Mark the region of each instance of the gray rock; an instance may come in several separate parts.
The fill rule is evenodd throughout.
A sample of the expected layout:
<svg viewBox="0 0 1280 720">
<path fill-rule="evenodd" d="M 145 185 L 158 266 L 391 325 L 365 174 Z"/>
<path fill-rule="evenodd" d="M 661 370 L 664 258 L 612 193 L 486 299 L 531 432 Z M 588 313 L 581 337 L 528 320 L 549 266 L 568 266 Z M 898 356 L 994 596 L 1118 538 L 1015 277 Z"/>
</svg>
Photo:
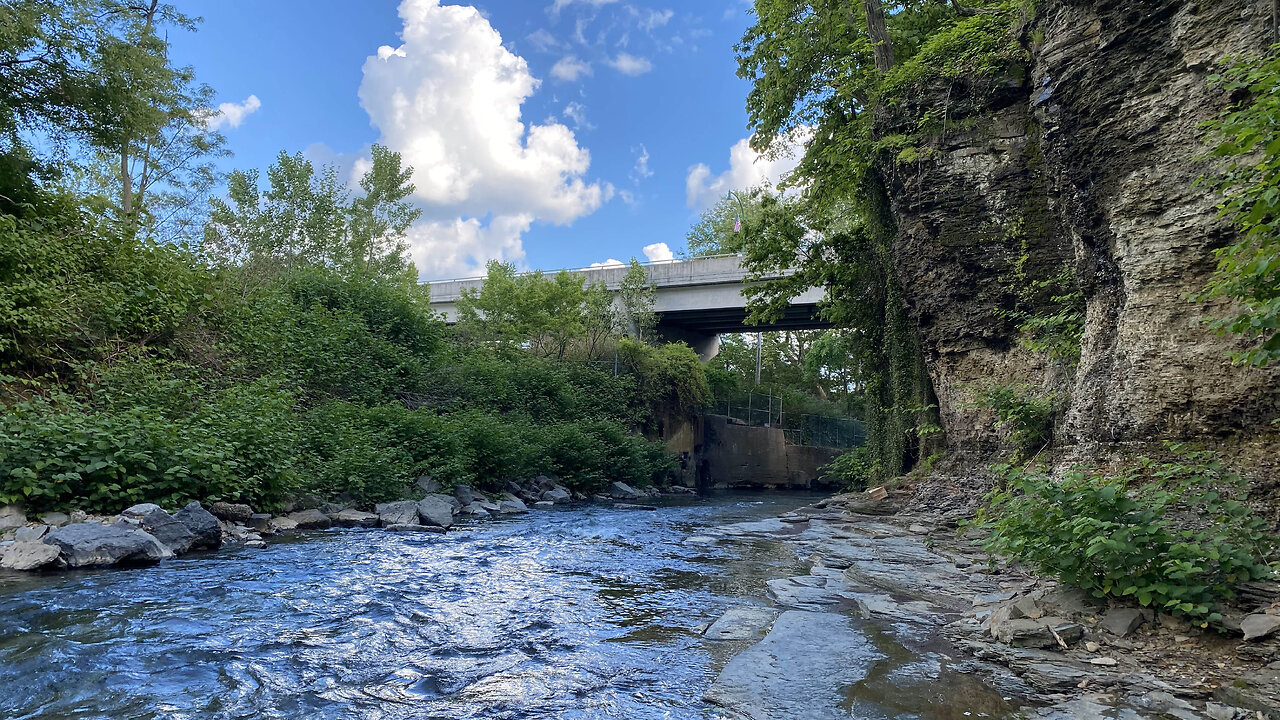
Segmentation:
<svg viewBox="0 0 1280 720">
<path fill-rule="evenodd" d="M 483 507 L 482 503 L 477 501 L 463 507 L 462 511 L 463 513 L 477 517 L 488 517 L 490 513 Z"/>
<path fill-rule="evenodd" d="M 1267 637 L 1280 630 L 1280 616 L 1264 614 L 1254 614 L 1246 617 L 1241 623 L 1241 628 L 1246 642 Z"/>
<path fill-rule="evenodd" d="M 26 516 L 21 507 L 14 505 L 0 506 L 0 532 L 11 530 L 15 530 L 26 525 L 27 521 Z"/>
<path fill-rule="evenodd" d="M 47 525 L 42 524 L 33 526 L 25 526 L 16 530 L 14 540 L 19 543 L 37 543 L 52 529 Z"/>
<path fill-rule="evenodd" d="M 380 516 L 373 513 L 369 513 L 353 509 L 345 509 L 336 513 L 335 522 L 342 527 L 375 527 L 379 524 Z"/>
<path fill-rule="evenodd" d="M 639 499 L 646 496 L 643 493 L 620 481 L 614 481 L 609 487 L 608 495 L 614 499 L 621 499 L 630 500 Z"/>
<path fill-rule="evenodd" d="M 704 701 L 726 708 L 735 716 L 757 720 L 777 718 L 803 718 L 807 720 L 847 720 L 850 716 L 844 689 L 865 678 L 867 671 L 883 656 L 842 614 L 795 611 L 788 611 L 781 614 L 763 640 L 732 658 L 704 696 Z"/>
<path fill-rule="evenodd" d="M 534 507 L 545 509 L 554 507 L 555 503 L 550 501 L 538 501 L 533 503 Z"/>
<path fill-rule="evenodd" d="M 778 615 L 778 611 L 768 608 L 756 606 L 731 607 L 704 632 L 704 637 L 713 640 L 732 641 L 755 640 L 764 636 Z"/>
<path fill-rule="evenodd" d="M 499 512 L 503 514 L 521 514 L 529 511 L 527 506 L 522 501 L 518 500 L 503 500 L 499 505 Z"/>
<path fill-rule="evenodd" d="M 1121 637 L 1125 637 L 1131 634 L 1146 622 L 1146 618 L 1141 610 L 1136 608 L 1119 608 L 1108 611 L 1098 624 L 1101 628 L 1114 635 Z"/>
<path fill-rule="evenodd" d="M 20 541 L 6 547 L 0 560 L 0 567 L 13 570 L 28 571 L 36 570 L 53 564 L 59 559 L 60 551 L 58 547 L 34 541 Z"/>
<path fill-rule="evenodd" d="M 179 555 L 188 552 L 197 541 L 195 533 L 184 523 L 154 504 L 147 503 L 133 506 L 122 512 L 122 518 L 137 524 L 140 528 L 157 539 L 172 552 Z"/>
<path fill-rule="evenodd" d="M 248 548 L 258 549 L 262 549 L 268 547 L 265 541 L 261 539 L 252 539 L 245 541 L 244 546 Z"/>
<path fill-rule="evenodd" d="M 223 502 L 215 502 L 209 507 L 209 512 L 218 518 L 228 522 L 237 522 L 243 524 L 247 523 L 253 512 L 249 505 L 241 504 L 235 504 Z"/>
<path fill-rule="evenodd" d="M 992 635 L 1003 643 L 1016 647 L 1034 647 L 1043 648 L 1059 646 L 1058 637 L 1069 646 L 1083 637 L 1084 628 L 1080 624 L 1056 617 L 1046 617 L 1041 619 L 1022 618 L 1010 619 L 996 626 L 992 626 Z"/>
<path fill-rule="evenodd" d="M 625 510 L 656 511 L 658 507 L 654 506 L 624 503 L 616 503 L 613 505 L 614 509 Z"/>
<path fill-rule="evenodd" d="M 475 494 L 470 486 L 466 485 L 458 485 L 453 488 L 453 493 L 461 505 L 465 507 L 476 501 Z"/>
<path fill-rule="evenodd" d="M 84 523 L 88 518 L 88 514 L 81 510 L 73 510 L 69 516 L 69 523 L 73 524 L 76 523 Z"/>
<path fill-rule="evenodd" d="M 555 487 L 546 491 L 541 494 L 541 500 L 549 501 L 559 503 L 569 503 L 572 499 L 572 495 L 568 490 L 562 487 Z"/>
<path fill-rule="evenodd" d="M 422 532 L 439 533 L 441 534 L 446 532 L 445 528 L 416 524 L 394 524 L 385 527 L 386 530 L 394 532 Z"/>
<path fill-rule="evenodd" d="M 437 494 L 430 494 L 417 503 L 417 510 L 420 521 L 423 524 L 447 529 L 453 525 L 453 498 Z"/>
<path fill-rule="evenodd" d="M 59 512 L 51 512 L 43 514 L 39 517 L 40 521 L 52 527 L 58 527 L 70 523 L 70 518 L 67 514 Z"/>
<path fill-rule="evenodd" d="M 1078 588 L 1067 588 L 1059 587 L 1044 593 L 1039 599 L 1039 605 L 1045 609 L 1047 614 L 1061 617 L 1076 618 L 1083 615 L 1090 615 L 1097 611 L 1098 602 L 1086 592 Z"/>
<path fill-rule="evenodd" d="M 259 532 L 270 532 L 271 523 L 273 516 L 268 513 L 253 513 L 245 525 Z"/>
<path fill-rule="evenodd" d="M 308 509 L 295 512 L 288 515 L 287 518 L 295 524 L 295 528 L 301 530 L 318 530 L 330 528 L 332 525 L 332 520 L 325 514 L 318 509 Z"/>
<path fill-rule="evenodd" d="M 418 524 L 418 504 L 413 501 L 399 501 L 388 503 L 378 504 L 375 508 L 383 527 L 394 525 L 405 524 L 409 525 Z"/>
<path fill-rule="evenodd" d="M 70 568 L 124 564 L 153 564 L 173 554 L 154 537 L 141 530 L 87 523 L 76 523 L 55 530 L 44 539 L 44 543 L 59 548 L 61 561 Z"/>
<path fill-rule="evenodd" d="M 194 536 L 194 540 L 189 549 L 216 549 L 222 545 L 222 535 L 221 528 L 216 517 L 202 507 L 199 502 L 191 502 L 172 517 L 187 527 Z"/>
<path fill-rule="evenodd" d="M 439 492 L 442 486 L 439 482 L 429 475 L 422 475 L 415 482 L 415 487 L 422 492 L 430 494 Z"/>
<path fill-rule="evenodd" d="M 269 529 L 272 534 L 293 531 L 298 529 L 298 523 L 295 521 L 286 517 L 271 518 Z"/>
<path fill-rule="evenodd" d="M 491 514 L 497 513 L 501 510 L 499 504 L 490 501 L 486 499 L 479 499 L 473 504 L 478 506 L 482 509 Z"/>
</svg>

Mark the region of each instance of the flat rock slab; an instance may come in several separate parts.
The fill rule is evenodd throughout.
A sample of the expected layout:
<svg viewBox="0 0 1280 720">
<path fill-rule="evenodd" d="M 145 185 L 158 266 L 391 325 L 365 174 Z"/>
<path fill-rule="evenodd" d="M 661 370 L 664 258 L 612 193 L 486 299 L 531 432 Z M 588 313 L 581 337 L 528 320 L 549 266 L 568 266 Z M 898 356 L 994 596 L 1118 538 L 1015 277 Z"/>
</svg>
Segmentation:
<svg viewBox="0 0 1280 720">
<path fill-rule="evenodd" d="M 856 630 L 845 615 L 833 613 L 788 611 L 781 614 L 766 638 L 731 659 L 704 697 L 704 701 L 720 706 L 747 720 L 776 720 L 780 718 L 804 718 L 808 720 L 849 720 L 849 711 L 840 707 L 847 702 L 843 690 L 865 677 L 874 662 L 882 658 L 865 636 Z"/>
<path fill-rule="evenodd" d="M 756 606 L 731 607 L 705 631 L 704 637 L 712 640 L 731 641 L 757 640 L 764 636 L 778 615 L 778 611 L 768 608 Z"/>
<path fill-rule="evenodd" d="M 59 548 L 39 542 L 17 542 L 5 548 L 0 559 L 0 566 L 8 569 L 28 571 L 40 569 L 56 562 L 60 554 Z"/>
</svg>

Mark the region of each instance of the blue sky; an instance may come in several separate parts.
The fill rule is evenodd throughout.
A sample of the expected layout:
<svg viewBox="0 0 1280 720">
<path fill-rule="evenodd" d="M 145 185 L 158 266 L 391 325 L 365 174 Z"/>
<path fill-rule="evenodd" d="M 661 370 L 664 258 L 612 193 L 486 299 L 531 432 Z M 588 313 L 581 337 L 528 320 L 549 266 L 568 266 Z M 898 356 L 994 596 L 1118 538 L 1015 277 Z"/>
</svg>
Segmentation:
<svg viewBox="0 0 1280 720">
<path fill-rule="evenodd" d="M 727 190 L 774 179 L 792 163 L 759 159 L 746 147 L 745 82 L 737 78 L 733 47 L 752 20 L 746 0 L 478 0 L 474 5 L 438 0 L 368 0 L 358 3 L 329 0 L 189 0 L 179 7 L 205 20 L 197 33 L 171 35 L 173 60 L 194 66 L 200 80 L 214 87 L 224 110 L 220 125 L 234 154 L 227 167 L 266 168 L 280 150 L 305 151 L 314 161 L 335 163 L 346 177 L 356 176 L 372 142 L 387 144 L 415 167 L 416 201 L 425 214 L 410 235 L 414 258 L 424 279 L 475 274 L 489 258 L 513 261 L 526 268 L 579 267 L 612 259 L 664 257 L 660 242 L 678 254 L 698 213 Z"/>
</svg>

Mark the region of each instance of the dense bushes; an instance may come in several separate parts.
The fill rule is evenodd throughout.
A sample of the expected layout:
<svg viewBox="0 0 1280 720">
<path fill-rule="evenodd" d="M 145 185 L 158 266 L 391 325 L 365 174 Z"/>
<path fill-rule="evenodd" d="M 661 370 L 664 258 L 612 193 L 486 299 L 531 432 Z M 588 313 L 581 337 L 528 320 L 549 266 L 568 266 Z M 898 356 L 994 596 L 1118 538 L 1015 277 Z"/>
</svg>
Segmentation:
<svg viewBox="0 0 1280 720">
<path fill-rule="evenodd" d="M 1263 519 L 1252 516 L 1245 502 L 1242 478 L 1224 468 L 1211 452 L 1183 452 L 1175 462 L 1158 463 L 1147 460 L 1121 474 L 1092 473 L 1077 469 L 1058 480 L 1043 472 L 1006 468 L 1006 487 L 994 493 L 980 519 L 990 532 L 985 549 L 1029 564 L 1100 597 L 1130 598 L 1172 614 L 1214 621 L 1216 602 L 1231 598 L 1237 583 L 1270 575 L 1267 562 L 1277 550 Z"/>
<path fill-rule="evenodd" d="M 865 447 L 856 447 L 841 455 L 831 462 L 820 469 L 824 479 L 848 491 L 865 491 L 871 483 L 876 480 L 879 468 Z"/>
</svg>

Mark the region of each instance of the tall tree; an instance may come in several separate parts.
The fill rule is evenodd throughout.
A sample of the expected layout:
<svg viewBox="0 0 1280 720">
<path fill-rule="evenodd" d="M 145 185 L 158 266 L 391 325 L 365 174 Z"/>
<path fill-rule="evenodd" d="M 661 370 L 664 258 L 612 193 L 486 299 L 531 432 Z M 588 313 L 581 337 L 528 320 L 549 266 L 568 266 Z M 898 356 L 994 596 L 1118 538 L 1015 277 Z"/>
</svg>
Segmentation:
<svg viewBox="0 0 1280 720">
<path fill-rule="evenodd" d="M 656 289 L 650 281 L 644 268 L 633 256 L 618 291 L 622 322 L 628 333 L 641 342 L 651 342 L 655 340 L 657 320 L 656 307 Z"/>
</svg>

